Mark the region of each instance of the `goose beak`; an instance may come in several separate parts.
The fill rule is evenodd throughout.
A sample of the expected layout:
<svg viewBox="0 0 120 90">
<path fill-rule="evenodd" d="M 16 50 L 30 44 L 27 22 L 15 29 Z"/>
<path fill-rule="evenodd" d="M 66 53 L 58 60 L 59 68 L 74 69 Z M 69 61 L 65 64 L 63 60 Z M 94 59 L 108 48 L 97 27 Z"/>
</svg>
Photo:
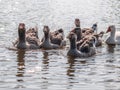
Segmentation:
<svg viewBox="0 0 120 90">
<path fill-rule="evenodd" d="M 111 28 L 109 26 L 106 32 L 106 33 L 111 32 Z"/>
</svg>

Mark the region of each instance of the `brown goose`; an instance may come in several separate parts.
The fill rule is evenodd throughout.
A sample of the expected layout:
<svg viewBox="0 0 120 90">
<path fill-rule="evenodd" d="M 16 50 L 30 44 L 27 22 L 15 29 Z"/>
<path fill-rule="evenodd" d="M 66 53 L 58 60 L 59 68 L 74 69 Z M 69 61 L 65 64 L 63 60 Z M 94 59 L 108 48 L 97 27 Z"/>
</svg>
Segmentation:
<svg viewBox="0 0 120 90">
<path fill-rule="evenodd" d="M 30 35 L 29 34 L 39 39 L 38 34 L 38 30 L 37 26 L 33 28 L 30 28 L 30 29 L 26 31 L 26 35 Z"/>
<path fill-rule="evenodd" d="M 52 44 L 50 40 L 50 30 L 48 26 L 44 26 L 43 30 L 44 34 L 43 42 L 41 43 L 40 47 L 43 49 L 56 49 L 60 48 L 60 46 L 56 44 Z"/>
<path fill-rule="evenodd" d="M 76 17 L 74 24 L 75 22 L 75 26 L 77 26 L 71 31 L 74 32 L 77 36 L 77 41 L 79 41 L 87 35 L 90 35 L 94 33 L 93 31 L 95 31 L 91 28 L 85 28 L 81 29 L 80 24 L 80 20 L 77 18 Z M 93 29 L 96 29 L 95 25 L 91 27 L 95 28 Z"/>
<path fill-rule="evenodd" d="M 91 28 L 85 28 L 81 29 L 80 26 L 80 21 L 77 17 L 77 19 L 75 19 L 75 25 L 77 27 L 73 29 L 72 32 L 76 33 L 77 37 L 77 41 L 79 41 L 83 38 L 87 36 L 88 38 L 90 36 L 91 38 L 91 34 L 93 38 L 94 37 L 96 41 L 95 42 L 95 46 L 97 47 L 102 45 L 102 37 L 104 33 L 102 30 L 99 34 L 95 33 L 95 30 L 97 33 L 97 23 L 93 24 Z"/>
<path fill-rule="evenodd" d="M 20 23 L 18 27 L 18 41 L 16 45 L 15 46 L 16 48 L 21 49 L 39 49 L 39 46 L 38 46 L 34 44 L 29 44 L 26 40 L 26 34 L 25 36 L 26 31 L 25 24 L 24 23 Z"/>
<path fill-rule="evenodd" d="M 25 38 L 27 43 L 30 44 L 36 44 L 34 45 L 38 46 L 40 45 L 40 41 L 38 35 L 38 28 L 36 26 L 35 28 L 31 28 L 25 32 Z M 13 45 L 16 46 L 19 41 L 19 39 L 17 39 L 14 43 L 13 41 Z"/>
<path fill-rule="evenodd" d="M 26 41 L 30 44 L 34 44 L 38 46 L 39 46 L 41 42 L 40 41 L 38 35 L 38 28 L 36 27 L 34 28 L 30 28 L 26 33 Z"/>
<path fill-rule="evenodd" d="M 57 30 L 53 32 L 50 33 L 50 37 L 51 43 L 59 45 L 61 47 L 62 47 L 66 46 L 66 42 L 64 38 L 64 33 L 63 29 L 58 29 L 60 30 Z"/>
<path fill-rule="evenodd" d="M 72 32 L 71 31 L 68 37 L 70 42 L 70 48 L 67 54 L 68 56 L 77 57 L 89 57 L 95 54 L 96 52 L 96 51 L 95 47 L 90 46 L 90 42 L 91 44 L 90 40 L 89 43 L 85 42 L 84 41 L 78 50 L 77 47 L 77 43 L 76 45 L 77 38 L 76 34 Z M 93 43 L 93 42 L 92 41 L 92 43 Z"/>
</svg>

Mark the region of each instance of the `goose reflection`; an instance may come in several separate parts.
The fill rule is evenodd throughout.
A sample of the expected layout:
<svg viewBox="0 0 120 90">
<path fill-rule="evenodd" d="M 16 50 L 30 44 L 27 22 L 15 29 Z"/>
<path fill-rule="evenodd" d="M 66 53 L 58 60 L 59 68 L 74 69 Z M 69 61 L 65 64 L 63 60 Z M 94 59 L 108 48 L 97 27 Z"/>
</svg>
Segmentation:
<svg viewBox="0 0 120 90">
<path fill-rule="evenodd" d="M 68 84 L 67 89 L 71 89 L 74 85 L 73 80 L 74 82 L 75 75 L 74 74 L 75 70 L 74 66 L 75 62 L 75 58 L 71 57 L 68 57 L 68 65 L 69 65 L 67 69 L 67 73 L 66 73 L 68 77 Z"/>
<path fill-rule="evenodd" d="M 49 61 L 48 52 L 44 51 L 46 52 L 43 52 L 43 60 L 44 58 L 43 62 L 42 62 L 44 67 L 43 68 L 46 72 L 49 67 Z"/>
<path fill-rule="evenodd" d="M 41 89 L 45 89 L 43 90 L 48 89 L 49 84 L 47 83 L 49 83 L 48 80 L 47 76 L 49 73 L 49 53 L 45 51 L 43 53 L 42 68 L 42 78 Z"/>
<path fill-rule="evenodd" d="M 75 71 L 74 66 L 74 62 L 75 62 L 74 58 L 70 57 L 68 57 L 68 61 L 69 67 L 67 71 L 67 75 L 70 77 L 74 77 L 74 73 Z"/>
<path fill-rule="evenodd" d="M 67 69 L 67 76 L 68 76 L 68 86 L 67 89 L 72 89 L 74 87 L 75 83 L 79 83 L 78 81 L 76 81 L 76 78 L 78 78 L 76 77 L 76 70 L 78 69 L 77 67 L 79 66 L 77 65 L 79 63 L 80 65 L 79 68 L 84 68 L 84 65 L 86 65 L 87 62 L 86 62 L 86 59 L 85 60 L 79 59 L 78 60 L 76 58 L 73 58 L 73 57 L 68 57 L 68 64 L 69 65 Z M 77 66 L 77 67 L 76 67 Z M 83 66 L 83 67 L 82 67 Z"/>
<path fill-rule="evenodd" d="M 114 53 L 114 50 L 115 46 L 113 45 L 107 45 L 107 51 L 110 53 Z"/>
<path fill-rule="evenodd" d="M 24 82 L 23 78 L 21 77 L 25 77 L 24 76 L 25 62 L 24 58 L 25 56 L 25 50 L 18 50 L 17 53 L 17 60 L 18 64 L 17 62 L 18 67 L 17 68 L 18 70 L 16 76 L 18 77 L 17 82 L 18 82 L 22 85 L 17 85 L 16 88 L 24 88 L 24 86 L 20 83 Z"/>
<path fill-rule="evenodd" d="M 48 52 L 44 51 L 46 52 L 43 52 L 43 58 L 46 60 L 48 60 Z"/>
</svg>

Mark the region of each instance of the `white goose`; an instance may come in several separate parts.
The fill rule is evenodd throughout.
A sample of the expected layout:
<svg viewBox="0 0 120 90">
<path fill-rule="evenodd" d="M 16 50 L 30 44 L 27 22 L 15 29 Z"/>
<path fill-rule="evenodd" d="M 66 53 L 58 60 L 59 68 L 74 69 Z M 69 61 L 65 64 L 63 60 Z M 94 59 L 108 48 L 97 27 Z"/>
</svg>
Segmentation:
<svg viewBox="0 0 120 90">
<path fill-rule="evenodd" d="M 116 33 L 116 30 L 115 25 L 110 25 L 108 28 L 106 33 L 110 32 L 110 36 L 107 38 L 106 43 L 109 45 L 116 45 L 116 44 L 120 45 L 120 32 L 118 30 Z"/>
</svg>

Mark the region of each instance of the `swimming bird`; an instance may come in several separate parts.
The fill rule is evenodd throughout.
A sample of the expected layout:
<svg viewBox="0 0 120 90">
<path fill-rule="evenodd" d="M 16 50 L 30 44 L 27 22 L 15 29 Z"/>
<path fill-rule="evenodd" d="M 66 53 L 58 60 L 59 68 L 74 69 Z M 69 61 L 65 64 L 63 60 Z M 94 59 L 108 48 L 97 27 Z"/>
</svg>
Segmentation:
<svg viewBox="0 0 120 90">
<path fill-rule="evenodd" d="M 74 32 L 77 36 L 77 41 L 81 40 L 83 38 L 87 35 L 90 35 L 95 34 L 94 31 L 97 31 L 97 23 L 93 24 L 91 28 L 85 28 L 81 29 L 80 25 L 80 21 L 77 17 L 74 22 L 76 27 L 71 31 Z"/>
<path fill-rule="evenodd" d="M 64 37 L 64 31 L 61 27 L 61 29 L 59 29 L 53 32 L 50 32 L 50 37 L 51 43 L 56 44 L 62 47 L 66 46 L 66 41 Z"/>
<path fill-rule="evenodd" d="M 96 52 L 96 51 L 94 47 L 90 46 L 91 45 L 86 43 L 81 46 L 80 49 L 77 49 L 77 44 L 76 43 L 77 39 L 77 35 L 75 33 L 71 32 L 70 33 L 68 37 L 70 42 L 70 48 L 68 52 L 67 53 L 68 56 L 75 57 L 89 57 L 95 54 Z"/>
<path fill-rule="evenodd" d="M 79 44 L 80 46 L 83 41 L 84 43 L 84 38 L 86 38 L 87 36 L 88 39 L 92 37 L 93 39 L 94 37 L 95 43 L 96 48 L 97 47 L 102 45 L 102 40 L 103 42 L 102 37 L 104 33 L 102 30 L 101 32 L 97 34 L 97 25 L 98 27 L 97 23 L 95 23 L 91 26 L 93 27 L 87 28 L 85 28 L 81 29 L 80 25 L 80 21 L 77 17 L 74 22 L 76 27 L 72 30 L 70 31 L 73 32 L 77 35 L 77 47 Z M 95 31 L 96 31 L 96 32 L 95 33 Z"/>
<path fill-rule="evenodd" d="M 27 43 L 30 44 L 36 44 L 34 45 L 39 46 L 41 42 L 40 41 L 39 37 L 38 36 L 38 28 L 36 26 L 35 28 L 31 28 L 25 32 L 25 38 Z M 16 45 L 19 41 L 19 39 L 17 39 L 14 43 L 13 41 L 13 46 L 17 46 Z"/>
<path fill-rule="evenodd" d="M 106 33 L 110 32 L 110 35 L 105 42 L 107 43 L 105 44 L 112 45 L 116 45 L 116 44 L 120 45 L 120 32 L 118 30 L 116 33 L 116 30 L 115 25 L 110 25 L 107 30 Z"/>
<path fill-rule="evenodd" d="M 18 27 L 18 41 L 15 46 L 16 48 L 21 49 L 39 49 L 39 46 L 38 46 L 34 44 L 29 44 L 26 40 L 26 34 L 25 36 L 26 31 L 25 24 L 24 23 L 20 23 Z"/>
<path fill-rule="evenodd" d="M 39 37 L 38 36 L 38 30 L 37 26 L 34 28 L 30 28 L 30 29 L 26 31 L 26 41 L 30 44 L 34 44 L 38 46 L 39 46 L 41 42 L 40 41 Z"/>
<path fill-rule="evenodd" d="M 56 49 L 60 48 L 60 46 L 56 44 L 52 44 L 50 40 L 50 30 L 48 26 L 44 26 L 43 30 L 44 34 L 44 37 L 42 42 L 40 46 L 42 49 Z"/>
</svg>

